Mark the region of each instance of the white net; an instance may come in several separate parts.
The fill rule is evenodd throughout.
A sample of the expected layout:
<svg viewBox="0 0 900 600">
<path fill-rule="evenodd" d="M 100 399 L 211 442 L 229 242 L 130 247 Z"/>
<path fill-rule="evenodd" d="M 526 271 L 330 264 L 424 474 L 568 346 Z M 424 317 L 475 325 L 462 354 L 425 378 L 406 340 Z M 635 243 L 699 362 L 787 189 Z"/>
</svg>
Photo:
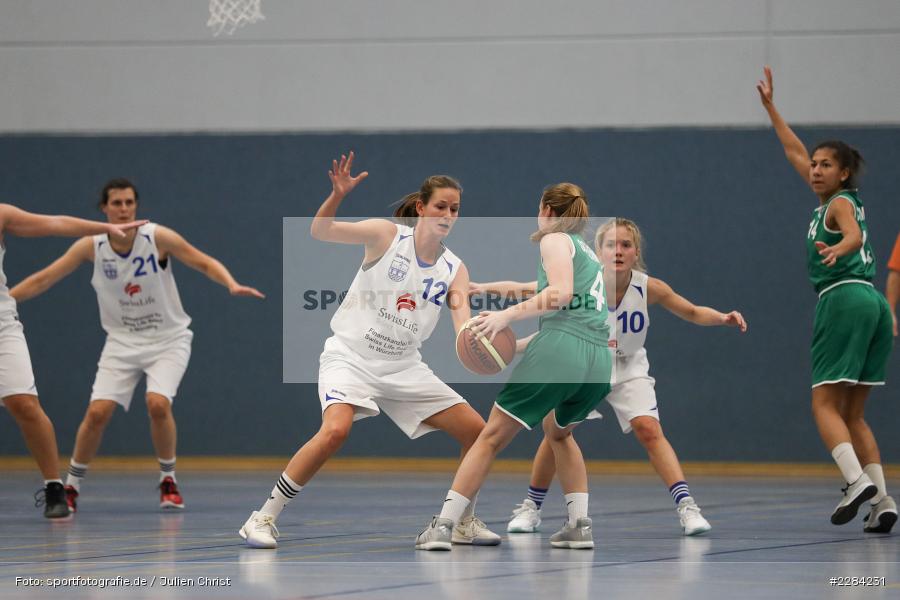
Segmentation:
<svg viewBox="0 0 900 600">
<path fill-rule="evenodd" d="M 230 36 L 239 28 L 249 23 L 254 23 L 265 18 L 261 11 L 261 0 L 209 0 L 210 17 L 206 25 L 211 28 L 216 36 L 224 33 Z"/>
</svg>

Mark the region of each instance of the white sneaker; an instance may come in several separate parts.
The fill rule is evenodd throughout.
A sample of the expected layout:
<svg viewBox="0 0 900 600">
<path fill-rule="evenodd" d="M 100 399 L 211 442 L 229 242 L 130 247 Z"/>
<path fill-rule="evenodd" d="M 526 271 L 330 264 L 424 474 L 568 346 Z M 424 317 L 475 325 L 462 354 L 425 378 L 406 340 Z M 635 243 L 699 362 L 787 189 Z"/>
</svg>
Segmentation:
<svg viewBox="0 0 900 600">
<path fill-rule="evenodd" d="M 899 517 L 895 501 L 889 496 L 884 496 L 879 502 L 871 506 L 870 512 L 865 518 L 864 532 L 871 533 L 889 533 Z"/>
<path fill-rule="evenodd" d="M 418 550 L 451 550 L 451 544 L 453 524 L 452 520 L 434 515 L 429 524 L 416 538 L 415 547 Z"/>
<path fill-rule="evenodd" d="M 692 497 L 688 496 L 680 501 L 676 509 L 678 513 L 684 536 L 692 536 L 704 533 L 711 530 L 711 526 L 705 518 L 701 514 L 700 508 L 696 504 Z"/>
<path fill-rule="evenodd" d="M 831 517 L 831 523 L 837 525 L 842 525 L 847 523 L 853 519 L 857 514 L 859 507 L 866 501 L 874 497 L 877 493 L 877 488 L 867 474 L 863 473 L 856 481 L 842 489 L 844 493 L 844 497 L 835 509 Z"/>
<path fill-rule="evenodd" d="M 488 529 L 485 523 L 473 515 L 462 519 L 459 523 L 453 530 L 451 540 L 453 544 L 464 544 L 480 546 L 492 546 L 501 544 L 501 537 Z"/>
<path fill-rule="evenodd" d="M 271 515 L 259 513 L 258 511 L 253 511 L 248 519 L 238 532 L 241 537 L 246 540 L 249 547 L 258 548 L 272 549 L 277 547 L 277 543 L 276 539 L 280 535 L 274 523 L 274 519 Z"/>
<path fill-rule="evenodd" d="M 530 499 L 526 498 L 523 503 L 518 505 L 512 512 L 511 519 L 507 526 L 507 531 L 511 533 L 530 533 L 537 532 L 541 524 L 541 509 Z"/>
</svg>

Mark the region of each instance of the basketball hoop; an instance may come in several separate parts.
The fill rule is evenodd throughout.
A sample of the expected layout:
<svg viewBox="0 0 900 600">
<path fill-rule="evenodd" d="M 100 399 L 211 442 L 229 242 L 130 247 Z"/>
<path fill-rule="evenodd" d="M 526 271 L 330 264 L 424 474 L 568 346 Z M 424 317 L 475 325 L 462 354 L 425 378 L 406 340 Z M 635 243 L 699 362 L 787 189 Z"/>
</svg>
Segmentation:
<svg viewBox="0 0 900 600">
<path fill-rule="evenodd" d="M 231 35 L 239 28 L 247 24 L 266 19 L 260 9 L 261 0 L 209 0 L 209 7 L 210 15 L 207 26 L 214 30 L 214 35 L 217 36 L 223 33 Z"/>
</svg>

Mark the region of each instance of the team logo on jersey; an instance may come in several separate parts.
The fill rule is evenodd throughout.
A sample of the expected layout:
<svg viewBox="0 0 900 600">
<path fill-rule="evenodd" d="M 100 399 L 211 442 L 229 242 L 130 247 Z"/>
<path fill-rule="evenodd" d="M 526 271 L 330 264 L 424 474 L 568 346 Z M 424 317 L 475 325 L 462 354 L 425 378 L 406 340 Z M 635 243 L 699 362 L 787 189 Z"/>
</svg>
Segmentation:
<svg viewBox="0 0 900 600">
<path fill-rule="evenodd" d="M 131 297 L 141 292 L 141 286 L 137 284 L 129 283 L 125 284 L 124 291 Z"/>
<path fill-rule="evenodd" d="M 412 311 L 416 310 L 416 303 L 410 293 L 405 293 L 397 298 L 396 305 L 398 312 L 403 309 L 406 309 Z"/>
<path fill-rule="evenodd" d="M 107 259 L 103 259 L 102 264 L 102 269 L 104 274 L 108 279 L 113 280 L 117 278 L 117 268 L 116 264 L 114 260 Z"/>
<path fill-rule="evenodd" d="M 397 253 L 394 258 L 389 267 L 388 274 L 389 279 L 395 282 L 402 282 L 406 277 L 408 273 L 410 264 L 411 263 L 410 259 Z"/>
</svg>

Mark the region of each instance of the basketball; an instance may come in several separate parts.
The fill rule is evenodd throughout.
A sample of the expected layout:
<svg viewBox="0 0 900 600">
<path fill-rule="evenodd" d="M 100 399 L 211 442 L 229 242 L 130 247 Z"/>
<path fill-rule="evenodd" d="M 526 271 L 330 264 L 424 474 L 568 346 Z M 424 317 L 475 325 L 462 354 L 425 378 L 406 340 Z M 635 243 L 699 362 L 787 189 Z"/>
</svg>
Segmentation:
<svg viewBox="0 0 900 600">
<path fill-rule="evenodd" d="M 487 375 L 496 374 L 505 368 L 514 358 L 516 349 L 516 336 L 510 327 L 506 327 L 495 336 L 493 343 L 489 342 L 488 338 L 477 334 L 469 328 L 474 319 L 470 319 L 457 335 L 456 340 L 456 350 L 458 358 L 465 368 L 474 374 Z"/>
</svg>

